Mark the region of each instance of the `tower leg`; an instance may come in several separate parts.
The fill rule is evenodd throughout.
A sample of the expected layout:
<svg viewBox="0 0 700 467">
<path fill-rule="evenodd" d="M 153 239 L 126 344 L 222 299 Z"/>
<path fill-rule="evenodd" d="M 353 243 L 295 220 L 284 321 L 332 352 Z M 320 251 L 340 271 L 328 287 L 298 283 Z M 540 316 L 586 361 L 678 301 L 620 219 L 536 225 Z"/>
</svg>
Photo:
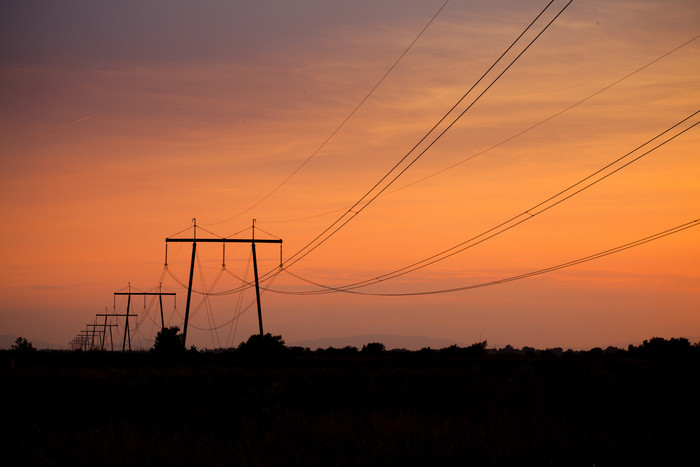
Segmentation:
<svg viewBox="0 0 700 467">
<path fill-rule="evenodd" d="M 253 241 L 252 246 L 252 252 L 254 268 L 255 285 L 257 304 L 259 327 L 260 336 L 263 336 L 263 324 L 262 317 L 260 296 L 259 285 L 258 271 L 257 264 L 255 243 Z"/>
<path fill-rule="evenodd" d="M 162 296 L 159 292 L 160 316 L 161 314 L 161 331 L 165 330 L 164 329 L 164 320 L 163 311 Z"/>
<path fill-rule="evenodd" d="M 127 307 L 125 324 L 125 328 L 123 341 L 122 352 L 124 352 L 126 347 L 127 335 L 129 336 L 129 350 L 131 350 L 130 338 L 129 329 L 129 314 L 130 306 L 131 294 L 128 295 Z"/>
<path fill-rule="evenodd" d="M 186 340 L 188 324 L 191 296 L 193 280 L 194 265 L 195 261 L 196 249 L 196 242 L 193 242 L 192 247 L 191 267 L 190 270 L 188 290 L 184 323 L 183 330 L 183 344 L 186 349 Z"/>
</svg>

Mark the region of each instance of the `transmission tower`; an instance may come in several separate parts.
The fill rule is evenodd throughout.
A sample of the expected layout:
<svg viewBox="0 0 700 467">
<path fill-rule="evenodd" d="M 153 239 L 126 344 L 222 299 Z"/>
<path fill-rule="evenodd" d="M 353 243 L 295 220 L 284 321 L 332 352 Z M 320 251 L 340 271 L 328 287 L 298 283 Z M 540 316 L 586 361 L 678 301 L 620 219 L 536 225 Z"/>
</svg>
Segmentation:
<svg viewBox="0 0 700 467">
<path fill-rule="evenodd" d="M 254 270 L 256 295 L 258 316 L 259 330 L 260 335 L 263 336 L 263 326 L 261 306 L 259 286 L 259 281 L 256 252 L 256 243 L 264 243 L 281 244 L 284 242 L 280 239 L 255 239 L 255 219 L 253 219 L 253 224 L 252 235 L 250 239 L 216 238 L 197 238 L 196 233 L 197 226 L 196 219 L 193 219 L 194 227 L 192 238 L 166 238 L 166 258 L 165 265 L 167 268 L 167 243 L 178 243 L 192 242 L 192 251 L 185 316 L 183 330 L 183 345 L 186 341 L 191 297 L 197 243 L 221 243 L 225 245 L 227 243 L 251 243 Z"/>
</svg>

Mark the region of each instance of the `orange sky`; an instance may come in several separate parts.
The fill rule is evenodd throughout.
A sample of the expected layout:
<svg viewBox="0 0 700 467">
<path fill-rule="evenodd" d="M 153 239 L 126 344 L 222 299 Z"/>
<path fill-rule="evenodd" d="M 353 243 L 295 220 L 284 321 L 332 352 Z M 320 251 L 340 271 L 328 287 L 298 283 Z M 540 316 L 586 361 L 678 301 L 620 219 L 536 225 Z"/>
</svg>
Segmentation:
<svg viewBox="0 0 700 467">
<path fill-rule="evenodd" d="M 445 1 L 286 2 L 274 0 L 263 2 L 122 2 L 110 6 L 88 2 L 7 2 L 0 6 L 1 188 L 0 333 L 63 345 L 114 302 L 112 293 L 131 284 L 141 290 L 156 288 L 163 269 L 165 237 L 189 227 L 194 216 L 202 227 L 224 236 L 243 230 L 256 218 L 258 227 L 283 239 L 286 258 L 312 240 L 377 182 L 470 87 L 547 3 L 450 1 L 387 78 L 329 143 L 278 191 L 248 212 L 308 158 L 369 92 Z M 374 277 L 433 255 L 511 218 L 627 153 L 700 108 L 700 38 L 693 41 L 632 76 L 540 126 L 432 178 L 413 183 L 484 151 L 603 89 L 699 35 L 700 5 L 695 1 L 575 1 L 456 125 L 386 192 L 322 246 L 291 267 L 290 272 L 333 287 Z M 633 344 L 655 336 L 700 339 L 700 228 L 690 230 L 584 265 L 517 282 L 451 294 L 396 298 L 338 294 L 297 296 L 266 292 L 263 297 L 266 331 L 284 335 L 286 341 L 369 334 L 417 335 L 451 339 L 464 345 L 487 338 L 489 346 L 584 347 Z M 590 189 L 495 239 L 420 271 L 365 289 L 369 292 L 415 292 L 464 286 L 537 270 L 602 251 L 700 218 L 700 132 L 698 126 Z M 233 323 L 238 296 L 212 296 L 210 313 L 195 295 L 188 342 L 201 347 L 236 344 L 258 329 L 253 307 Z M 221 246 L 200 247 L 202 278 L 209 287 L 221 269 Z M 169 250 L 170 272 L 182 282 L 188 275 L 189 245 Z M 181 325 L 187 293 L 168 275 L 162 285 L 178 293 L 177 311 L 166 305 L 169 324 Z M 248 249 L 227 247 L 227 270 L 241 276 L 247 266 Z M 280 290 L 308 290 L 312 287 L 283 272 L 271 287 Z M 258 247 L 262 272 L 274 268 L 280 254 L 276 246 Z M 143 340 L 153 337 L 155 307 L 145 310 L 140 300 Z M 227 273 L 213 292 L 234 288 L 240 283 Z M 556 1 L 545 15 L 548 21 L 565 3 Z"/>
</svg>

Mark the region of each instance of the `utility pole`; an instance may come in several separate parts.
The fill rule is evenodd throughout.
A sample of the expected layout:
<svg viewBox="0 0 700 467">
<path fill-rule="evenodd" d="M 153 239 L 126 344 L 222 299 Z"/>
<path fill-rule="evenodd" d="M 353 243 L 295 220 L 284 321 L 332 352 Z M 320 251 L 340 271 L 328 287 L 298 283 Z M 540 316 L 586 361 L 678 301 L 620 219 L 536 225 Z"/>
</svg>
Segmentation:
<svg viewBox="0 0 700 467">
<path fill-rule="evenodd" d="M 118 326 L 115 324 L 107 324 L 107 319 L 105 314 L 105 324 L 88 324 L 85 326 L 93 328 L 93 334 L 96 333 L 99 339 L 99 346 L 98 346 L 101 350 L 105 350 L 106 332 L 109 327 L 111 337 L 111 328 Z M 94 334 L 92 346 L 95 347 L 94 342 Z M 95 316 L 101 316 L 100 314 Z M 113 316 L 112 314 L 108 316 Z M 97 328 L 102 328 L 101 330 Z M 113 351 L 113 344 L 112 349 Z"/>
<path fill-rule="evenodd" d="M 99 348 L 104 351 L 104 335 L 105 337 L 107 326 L 111 327 L 116 325 L 110 324 L 88 324 L 85 326 L 92 328 L 92 340 L 91 344 L 93 348 Z M 96 333 L 99 339 L 99 345 L 95 347 L 94 339 Z M 103 328 L 101 330 L 97 328 Z"/>
<path fill-rule="evenodd" d="M 160 311 L 161 321 L 161 330 L 165 329 L 164 328 L 164 318 L 163 307 L 162 296 L 176 296 L 176 293 L 172 292 L 157 292 L 115 292 L 114 295 L 117 296 L 122 296 L 126 295 L 133 296 L 158 296 L 159 298 Z M 137 316 L 132 314 L 131 314 L 128 316 Z M 104 316 L 103 314 L 98 316 Z M 114 316 L 113 314 L 108 316 Z"/>
<path fill-rule="evenodd" d="M 105 328 L 105 332 L 103 338 L 102 347 L 104 351 L 104 349 L 106 338 L 106 333 L 108 317 L 107 312 L 107 307 L 105 307 L 104 324 Z M 114 351 L 112 331 L 112 327 L 111 323 L 109 328 L 110 336 L 110 341 L 111 351 Z"/>
<path fill-rule="evenodd" d="M 193 227 L 192 250 L 190 270 L 188 286 L 188 290 L 185 315 L 183 329 L 183 345 L 186 350 L 186 338 L 188 326 L 189 312 L 190 308 L 193 279 L 194 268 L 196 253 L 196 218 L 193 218 Z M 167 247 L 167 238 L 166 240 L 166 249 Z"/>
<path fill-rule="evenodd" d="M 131 296 L 155 296 L 159 296 L 160 310 L 162 329 L 164 329 L 164 324 L 162 302 L 162 295 L 172 296 L 176 296 L 176 293 L 170 292 L 131 292 L 129 283 L 129 292 L 115 292 L 113 296 L 128 296 L 127 307 L 126 314 L 120 315 L 113 314 L 108 316 L 125 316 L 126 318 L 124 339 L 122 351 L 124 351 L 128 334 L 129 338 L 129 350 L 131 350 L 130 334 L 128 321 L 130 316 L 138 316 L 130 313 Z M 104 316 L 100 314 L 95 316 Z M 106 314 L 105 317 L 106 322 Z"/>
<path fill-rule="evenodd" d="M 90 350 L 90 331 L 88 330 L 81 330 L 80 336 L 79 336 L 81 340 L 81 347 L 83 351 L 87 351 Z"/>
<path fill-rule="evenodd" d="M 254 268 L 256 295 L 258 314 L 259 330 L 261 337 L 263 334 L 263 327 L 259 286 L 259 282 L 255 243 L 264 243 L 283 244 L 282 239 L 255 239 L 254 231 L 255 227 L 255 219 L 253 219 L 253 228 L 252 237 L 248 239 L 218 238 L 196 238 L 196 219 L 193 219 L 194 225 L 194 234 L 192 238 L 166 238 L 166 266 L 167 264 L 167 243 L 180 242 L 178 243 L 192 242 L 192 254 L 189 277 L 188 291 L 184 322 L 183 337 L 183 343 L 186 342 L 193 278 L 196 249 L 197 243 L 221 243 L 225 246 L 226 243 L 251 243 Z"/>
<path fill-rule="evenodd" d="M 105 324 L 106 322 L 108 317 L 126 317 L 127 315 L 128 314 L 120 314 L 114 313 L 108 314 L 104 313 L 106 314 L 96 314 L 96 317 L 105 317 Z M 111 327 L 115 327 L 118 325 L 114 324 L 109 324 L 111 325 L 105 325 L 110 328 L 110 340 L 112 340 L 112 336 Z M 139 315 L 133 314 L 132 314 L 128 316 L 133 316 L 137 317 Z M 111 342 L 112 349 L 113 351 L 113 342 Z M 131 348 L 130 345 L 130 339 L 129 342 L 129 348 Z M 122 351 L 124 351 L 124 348 L 122 348 Z"/>
</svg>

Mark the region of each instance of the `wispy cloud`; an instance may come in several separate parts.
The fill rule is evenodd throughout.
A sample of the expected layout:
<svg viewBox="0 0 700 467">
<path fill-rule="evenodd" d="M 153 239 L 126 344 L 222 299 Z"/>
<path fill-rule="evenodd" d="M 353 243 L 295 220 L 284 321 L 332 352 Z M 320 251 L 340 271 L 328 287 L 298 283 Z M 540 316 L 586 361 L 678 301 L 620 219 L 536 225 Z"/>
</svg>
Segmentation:
<svg viewBox="0 0 700 467">
<path fill-rule="evenodd" d="M 39 284 L 31 285 L 29 288 L 33 290 L 47 291 L 50 290 L 66 290 L 81 289 L 87 287 L 93 287 L 99 284 L 82 283 L 77 284 Z"/>
<path fill-rule="evenodd" d="M 85 121 L 94 118 L 94 115 L 88 115 L 90 116 L 83 117 L 74 121 L 71 122 L 67 125 L 71 126 Z"/>
</svg>

